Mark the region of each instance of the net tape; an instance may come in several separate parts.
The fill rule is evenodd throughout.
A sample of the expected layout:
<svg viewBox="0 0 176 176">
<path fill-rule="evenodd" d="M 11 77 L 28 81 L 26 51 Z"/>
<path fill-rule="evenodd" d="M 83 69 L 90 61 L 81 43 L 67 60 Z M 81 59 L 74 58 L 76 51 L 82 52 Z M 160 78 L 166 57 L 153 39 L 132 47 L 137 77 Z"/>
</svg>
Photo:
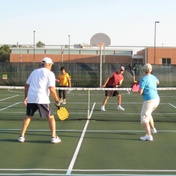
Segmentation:
<svg viewBox="0 0 176 176">
<path fill-rule="evenodd" d="M 113 91 L 118 90 L 124 90 L 129 91 L 132 89 L 130 88 L 103 88 L 97 87 L 93 88 L 87 87 L 56 87 L 57 91 L 58 89 L 63 90 L 98 90 L 96 91 L 101 90 L 113 90 L 111 91 L 115 90 Z M 25 86 L 0 86 L 0 89 L 16 89 L 20 90 L 21 88 L 23 91 L 24 87 Z M 158 90 L 176 90 L 176 87 L 160 87 L 158 88 L 156 89 Z"/>
</svg>

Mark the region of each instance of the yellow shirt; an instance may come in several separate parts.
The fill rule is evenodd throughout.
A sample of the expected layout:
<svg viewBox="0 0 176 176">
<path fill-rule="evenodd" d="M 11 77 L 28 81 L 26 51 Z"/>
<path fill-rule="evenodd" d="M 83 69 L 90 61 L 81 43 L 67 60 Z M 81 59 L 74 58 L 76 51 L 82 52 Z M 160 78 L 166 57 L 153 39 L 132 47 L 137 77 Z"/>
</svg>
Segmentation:
<svg viewBox="0 0 176 176">
<path fill-rule="evenodd" d="M 71 79 L 69 74 L 67 73 L 63 74 L 59 74 L 58 77 L 58 78 L 60 81 L 60 86 L 69 86 L 69 80 Z"/>
</svg>

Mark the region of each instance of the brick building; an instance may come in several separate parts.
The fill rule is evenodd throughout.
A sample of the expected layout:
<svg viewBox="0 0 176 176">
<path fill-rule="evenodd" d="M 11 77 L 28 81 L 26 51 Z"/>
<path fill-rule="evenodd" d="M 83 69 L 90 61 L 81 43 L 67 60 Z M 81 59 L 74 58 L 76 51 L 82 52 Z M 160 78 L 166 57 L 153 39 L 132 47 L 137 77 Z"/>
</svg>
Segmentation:
<svg viewBox="0 0 176 176">
<path fill-rule="evenodd" d="M 56 48 L 37 48 L 27 47 L 23 48 L 17 47 L 13 47 L 15 48 L 11 48 L 10 58 L 10 62 L 41 62 L 42 57 L 50 57 L 52 58 L 54 62 L 62 62 L 93 63 L 99 63 L 100 61 L 100 55 L 103 63 L 113 63 L 132 64 L 133 62 L 133 52 L 132 50 L 128 50 L 109 48 L 105 48 L 101 51 L 98 47 L 92 48 Z M 134 56 L 134 61 L 138 63 L 143 63 L 143 56 L 137 56 L 139 57 Z"/>
<path fill-rule="evenodd" d="M 129 50 L 114 48 L 113 47 L 109 48 L 105 48 L 101 51 L 98 47 L 94 48 L 61 48 L 63 47 L 57 48 L 36 48 L 28 47 L 23 48 L 18 47 L 14 48 L 11 48 L 10 61 L 11 62 L 41 62 L 42 57 L 50 57 L 52 58 L 54 62 L 59 62 L 64 63 L 68 62 L 85 63 L 99 63 L 101 58 L 103 63 L 111 63 L 132 64 L 130 65 L 137 64 L 143 64 L 148 62 L 152 64 L 163 65 L 165 65 L 176 64 L 176 48 L 172 47 L 146 47 L 141 50 L 138 50 L 135 55 L 133 51 L 134 50 Z"/>
<path fill-rule="evenodd" d="M 137 55 L 139 55 L 143 57 L 144 59 L 145 64 L 147 62 L 152 64 L 161 65 L 172 65 L 176 64 L 176 48 L 174 47 L 155 47 L 157 48 L 152 47 L 148 47 L 142 50 L 137 52 Z"/>
</svg>

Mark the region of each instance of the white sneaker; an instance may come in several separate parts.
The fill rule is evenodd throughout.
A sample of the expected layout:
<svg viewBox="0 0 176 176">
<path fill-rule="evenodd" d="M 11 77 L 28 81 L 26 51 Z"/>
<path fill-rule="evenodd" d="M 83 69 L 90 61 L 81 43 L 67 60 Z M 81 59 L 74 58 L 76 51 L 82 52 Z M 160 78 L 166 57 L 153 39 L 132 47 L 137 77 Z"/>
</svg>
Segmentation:
<svg viewBox="0 0 176 176">
<path fill-rule="evenodd" d="M 153 136 L 149 136 L 147 133 L 145 136 L 139 138 L 143 141 L 153 141 Z"/>
<path fill-rule="evenodd" d="M 66 101 L 63 101 L 62 104 L 66 104 Z"/>
<path fill-rule="evenodd" d="M 21 143 L 25 141 L 25 138 L 20 136 L 18 139 L 18 142 L 22 142 Z"/>
<path fill-rule="evenodd" d="M 121 107 L 121 106 L 120 104 L 117 108 L 117 110 L 119 110 L 124 111 L 125 109 Z"/>
<path fill-rule="evenodd" d="M 52 137 L 51 139 L 51 143 L 55 143 L 53 144 L 61 142 L 61 140 L 57 135 L 56 137 Z"/>
<path fill-rule="evenodd" d="M 61 99 L 58 101 L 62 104 L 63 103 L 63 99 Z"/>
<path fill-rule="evenodd" d="M 101 111 L 105 111 L 105 106 L 101 106 Z"/>
<path fill-rule="evenodd" d="M 157 131 L 154 127 L 152 130 L 151 128 L 151 133 L 155 134 L 156 132 L 157 134 Z"/>
</svg>

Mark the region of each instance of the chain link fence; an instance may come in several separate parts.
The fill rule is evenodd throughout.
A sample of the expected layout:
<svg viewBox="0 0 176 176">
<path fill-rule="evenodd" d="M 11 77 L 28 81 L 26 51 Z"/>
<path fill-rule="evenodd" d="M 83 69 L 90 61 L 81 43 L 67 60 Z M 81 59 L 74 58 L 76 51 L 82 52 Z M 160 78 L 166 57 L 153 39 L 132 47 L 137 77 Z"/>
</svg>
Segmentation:
<svg viewBox="0 0 176 176">
<path fill-rule="evenodd" d="M 119 62 L 118 64 L 112 63 L 114 64 L 104 63 L 102 65 L 102 75 L 100 75 L 100 64 L 96 63 L 55 63 L 53 66 L 52 71 L 56 74 L 56 78 L 60 71 L 61 66 L 65 66 L 68 73 L 71 75 L 73 88 L 74 87 L 100 87 L 100 78 L 102 79 L 102 83 L 105 83 L 104 82 L 109 75 L 113 72 L 118 70 L 121 64 Z M 0 66 L 0 85 L 9 86 L 21 86 L 25 85 L 26 80 L 30 74 L 33 70 L 40 67 L 40 63 L 1 63 Z M 175 87 L 176 85 L 176 65 L 163 66 L 159 65 L 153 65 L 153 74 L 159 78 L 160 82 L 160 87 Z M 125 79 L 123 85 L 123 87 L 130 87 L 133 81 L 133 75 L 134 77 L 132 70 L 135 74 L 135 80 L 139 81 L 142 76 L 144 76 L 144 74 L 142 70 L 143 65 L 137 64 L 136 63 L 134 71 L 132 69 L 130 65 L 124 65 L 126 69 L 125 74 L 124 72 Z"/>
</svg>

